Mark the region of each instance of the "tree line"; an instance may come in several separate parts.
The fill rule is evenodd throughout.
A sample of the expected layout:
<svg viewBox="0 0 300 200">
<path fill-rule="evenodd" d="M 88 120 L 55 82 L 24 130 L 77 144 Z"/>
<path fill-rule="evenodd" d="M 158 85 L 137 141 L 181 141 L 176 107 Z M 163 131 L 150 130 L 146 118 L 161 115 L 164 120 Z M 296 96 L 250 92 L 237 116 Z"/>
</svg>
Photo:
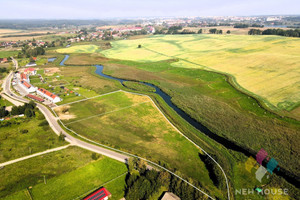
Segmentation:
<svg viewBox="0 0 300 200">
<path fill-rule="evenodd" d="M 238 24 L 234 24 L 234 28 L 243 28 L 254 27 L 258 27 L 263 28 L 264 26 L 265 25 L 256 24 L 248 25 L 250 24 L 236 23 Z"/>
<path fill-rule="evenodd" d="M 36 104 L 32 101 L 28 102 L 30 103 L 25 103 L 24 105 L 20 106 L 13 106 L 11 111 L 10 112 L 5 109 L 7 107 L 3 106 L 0 109 L 0 118 L 3 118 L 8 116 L 11 115 L 11 116 L 24 114 L 27 117 L 33 117 L 35 116 L 35 112 Z"/>
<path fill-rule="evenodd" d="M 261 31 L 263 30 L 257 29 L 250 29 L 248 32 L 249 35 L 277 35 L 289 37 L 300 37 L 300 29 L 291 29 L 287 30 L 281 29 L 268 29 Z"/>
<path fill-rule="evenodd" d="M 165 171 L 158 171 L 154 169 L 151 170 L 147 169 L 145 162 L 136 158 L 132 158 L 134 159 L 129 159 L 128 166 L 130 173 L 127 175 L 126 180 L 125 196 L 126 200 L 145 200 L 150 198 L 154 193 L 158 192 L 161 187 L 163 186 L 168 189 L 168 191 L 172 192 L 182 199 L 189 200 L 194 200 L 207 199 L 204 195 L 189 185 L 185 182 L 178 178 Z M 194 181 L 189 178 L 189 182 L 193 183 L 197 188 L 202 186 L 198 183 L 194 183 Z M 179 171 L 175 173 L 180 174 Z"/>
</svg>

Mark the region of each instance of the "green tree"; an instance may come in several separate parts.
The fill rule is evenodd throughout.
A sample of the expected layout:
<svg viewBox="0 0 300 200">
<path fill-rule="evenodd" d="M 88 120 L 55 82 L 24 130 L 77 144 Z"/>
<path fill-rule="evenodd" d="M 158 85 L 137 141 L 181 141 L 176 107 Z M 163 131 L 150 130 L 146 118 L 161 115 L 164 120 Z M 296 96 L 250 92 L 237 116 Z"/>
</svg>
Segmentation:
<svg viewBox="0 0 300 200">
<path fill-rule="evenodd" d="M 202 34 L 203 32 L 202 28 L 201 30 L 200 28 L 198 31 L 198 34 Z"/>
<path fill-rule="evenodd" d="M 232 32 L 229 30 L 228 29 L 226 33 L 229 34 Z"/>
</svg>

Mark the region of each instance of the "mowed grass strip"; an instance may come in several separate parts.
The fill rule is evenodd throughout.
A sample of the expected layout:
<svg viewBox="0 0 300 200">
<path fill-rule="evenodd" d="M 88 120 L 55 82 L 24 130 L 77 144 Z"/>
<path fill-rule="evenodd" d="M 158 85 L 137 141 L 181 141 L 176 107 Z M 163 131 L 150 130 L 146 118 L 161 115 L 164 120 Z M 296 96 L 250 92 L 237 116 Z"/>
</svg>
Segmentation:
<svg viewBox="0 0 300 200">
<path fill-rule="evenodd" d="M 77 46 L 73 46 L 66 48 L 64 48 L 56 50 L 59 53 L 95 53 L 99 51 L 99 47 L 95 45 L 75 45 Z"/>
<path fill-rule="evenodd" d="M 136 61 L 143 62 L 152 62 L 170 59 L 171 58 L 178 58 L 179 62 L 172 64 L 174 67 L 191 68 L 203 68 L 230 74 L 234 76 L 238 84 L 248 91 L 264 98 L 274 105 L 281 109 L 288 109 L 295 104 L 300 101 L 300 94 L 299 90 L 300 84 L 299 80 L 300 72 L 300 47 L 300 39 L 275 36 L 258 36 L 236 35 L 169 35 L 165 36 L 154 36 L 136 40 L 112 42 L 113 48 L 100 52 L 110 58 Z M 140 43 L 143 48 L 136 48 Z"/>
<path fill-rule="evenodd" d="M 127 168 L 125 164 L 103 156 L 100 156 L 99 160 L 93 161 L 91 158 L 91 152 L 75 147 L 70 147 L 61 151 L 50 153 L 46 155 L 20 162 L 20 164 L 15 164 L 4 169 L 4 170 L 9 171 L 14 169 L 17 175 L 9 182 L 14 182 L 23 177 L 24 179 L 19 182 L 15 183 L 17 187 L 21 185 L 20 190 L 13 194 L 5 197 L 4 199 L 12 199 L 16 198 L 21 199 L 27 197 L 26 187 L 32 186 L 31 193 L 33 199 L 47 199 L 64 200 L 73 199 L 82 195 L 96 188 L 101 186 L 107 182 L 127 172 Z M 107 189 L 112 193 L 113 199 L 118 199 L 122 198 L 124 194 L 123 190 L 125 185 L 125 175 L 106 185 Z M 12 172 L 6 175 L 6 178 L 16 175 Z M 44 174 L 46 178 L 46 185 L 44 181 Z M 32 178 L 27 177 L 31 174 Z"/>
<path fill-rule="evenodd" d="M 130 94 L 130 93 L 121 92 L 112 94 L 108 96 L 102 97 L 104 99 L 92 99 L 84 104 L 78 103 L 70 105 L 69 112 L 73 117 L 74 122 L 66 125 L 79 134 L 84 136 L 94 141 L 110 145 L 128 152 L 142 156 L 156 162 L 168 163 L 168 167 L 172 169 L 176 169 L 188 176 L 200 181 L 209 191 L 220 192 L 214 187 L 203 162 L 198 158 L 201 151 L 180 134 L 171 126 L 154 106 L 151 102 L 147 102 L 106 114 L 84 120 L 78 120 L 83 119 L 82 114 L 87 118 L 89 113 L 92 116 L 98 113 L 101 114 L 103 110 L 111 108 L 116 109 L 116 105 L 120 108 L 127 102 L 134 105 L 139 102 L 145 102 L 145 98 L 150 100 L 148 97 Z M 104 105 L 102 109 L 98 109 L 100 104 Z"/>
</svg>

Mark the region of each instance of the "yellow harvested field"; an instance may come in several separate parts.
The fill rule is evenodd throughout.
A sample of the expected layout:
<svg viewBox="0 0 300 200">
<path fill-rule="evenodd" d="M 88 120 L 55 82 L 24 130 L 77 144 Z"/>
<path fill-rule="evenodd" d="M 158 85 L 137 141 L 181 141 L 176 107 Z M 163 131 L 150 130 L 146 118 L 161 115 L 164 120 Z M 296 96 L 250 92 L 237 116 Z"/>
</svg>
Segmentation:
<svg viewBox="0 0 300 200">
<path fill-rule="evenodd" d="M 135 40 L 125 40 L 112 42 L 113 48 L 100 52 L 107 57 L 126 60 L 130 60 L 142 62 L 151 62 L 164 60 L 174 58 L 179 58 L 178 62 L 173 63 L 173 67 L 194 68 L 201 68 L 233 75 L 236 79 L 237 83 L 244 89 L 263 98 L 275 106 L 282 109 L 288 109 L 300 101 L 300 39 L 287 37 L 271 36 L 227 35 L 216 35 L 202 34 L 200 35 L 174 35 L 156 36 Z M 139 43 L 143 48 L 138 48 Z"/>
</svg>

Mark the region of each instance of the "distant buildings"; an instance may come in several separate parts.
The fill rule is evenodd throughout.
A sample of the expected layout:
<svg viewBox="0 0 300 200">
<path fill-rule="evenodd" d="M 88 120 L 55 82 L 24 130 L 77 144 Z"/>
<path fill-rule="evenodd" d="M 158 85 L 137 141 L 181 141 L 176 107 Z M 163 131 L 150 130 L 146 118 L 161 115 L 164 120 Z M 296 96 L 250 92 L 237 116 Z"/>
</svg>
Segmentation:
<svg viewBox="0 0 300 200">
<path fill-rule="evenodd" d="M 37 71 L 33 68 L 28 68 L 26 69 L 25 69 L 24 73 L 27 75 L 36 75 Z"/>
</svg>

